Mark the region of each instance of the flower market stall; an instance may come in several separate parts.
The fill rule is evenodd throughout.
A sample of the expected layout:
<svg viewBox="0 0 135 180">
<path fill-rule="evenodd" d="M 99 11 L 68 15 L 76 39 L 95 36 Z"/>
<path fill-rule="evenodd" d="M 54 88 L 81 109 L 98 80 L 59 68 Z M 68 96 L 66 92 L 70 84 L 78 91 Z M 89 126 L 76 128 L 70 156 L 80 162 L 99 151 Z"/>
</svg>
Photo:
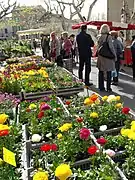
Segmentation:
<svg viewBox="0 0 135 180">
<path fill-rule="evenodd" d="M 112 95 L 101 97 L 97 94 L 91 91 L 83 96 L 77 93 L 85 90 L 83 84 L 79 82 L 77 78 L 63 68 L 58 67 L 54 64 L 44 60 L 39 56 L 30 56 L 32 57 L 10 59 L 0 70 L 0 130 L 0 179 L 9 180 L 57 180 L 101 180 L 125 180 L 129 179 L 134 180 L 135 174 L 134 164 L 135 154 L 135 147 L 134 143 L 135 139 L 135 124 L 134 117 L 131 113 L 129 108 L 125 107 L 119 96 Z M 21 92 L 20 100 L 15 97 Z"/>
</svg>

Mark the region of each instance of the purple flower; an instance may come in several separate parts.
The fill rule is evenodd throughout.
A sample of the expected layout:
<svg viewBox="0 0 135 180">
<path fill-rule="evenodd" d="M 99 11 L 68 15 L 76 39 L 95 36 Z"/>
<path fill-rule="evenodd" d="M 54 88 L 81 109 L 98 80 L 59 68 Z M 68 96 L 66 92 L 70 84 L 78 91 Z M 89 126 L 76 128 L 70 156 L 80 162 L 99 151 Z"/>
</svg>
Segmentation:
<svg viewBox="0 0 135 180">
<path fill-rule="evenodd" d="M 45 95 L 44 100 L 47 102 L 51 100 L 51 98 L 47 96 L 46 96 Z"/>
<path fill-rule="evenodd" d="M 46 104 L 42 104 L 40 107 L 41 112 L 42 111 L 49 110 L 51 109 L 51 105 L 50 107 L 49 105 L 45 103 Z"/>
</svg>

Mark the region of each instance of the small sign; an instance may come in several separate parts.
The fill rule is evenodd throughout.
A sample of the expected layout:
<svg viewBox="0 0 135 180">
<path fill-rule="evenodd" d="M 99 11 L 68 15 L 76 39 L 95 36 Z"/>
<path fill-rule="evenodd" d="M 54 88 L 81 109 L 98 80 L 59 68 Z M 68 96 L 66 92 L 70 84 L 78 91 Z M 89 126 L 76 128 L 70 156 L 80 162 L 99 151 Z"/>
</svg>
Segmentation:
<svg viewBox="0 0 135 180">
<path fill-rule="evenodd" d="M 16 163 L 15 154 L 9 150 L 3 147 L 3 161 L 5 161 L 7 163 L 16 167 Z"/>
</svg>

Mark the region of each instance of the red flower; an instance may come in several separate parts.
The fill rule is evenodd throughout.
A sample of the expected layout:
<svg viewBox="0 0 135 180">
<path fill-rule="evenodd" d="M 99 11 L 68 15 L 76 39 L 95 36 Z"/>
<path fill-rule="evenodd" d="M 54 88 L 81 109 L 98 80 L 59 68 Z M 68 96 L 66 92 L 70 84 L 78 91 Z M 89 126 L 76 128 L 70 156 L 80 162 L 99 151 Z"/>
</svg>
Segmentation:
<svg viewBox="0 0 135 180">
<path fill-rule="evenodd" d="M 67 102 L 64 104 L 69 105 L 71 104 L 71 101 L 65 101 Z"/>
<path fill-rule="evenodd" d="M 100 137 L 102 138 L 97 139 L 97 143 L 101 145 L 105 145 L 107 142 L 107 141 L 104 137 Z"/>
<path fill-rule="evenodd" d="M 43 115 L 44 117 L 44 111 L 43 113 L 42 111 L 38 113 L 38 119 L 42 119 Z"/>
<path fill-rule="evenodd" d="M 44 144 L 46 145 L 42 145 L 40 148 L 41 151 L 47 152 L 51 150 L 51 145 L 49 144 Z"/>
<path fill-rule="evenodd" d="M 52 152 L 53 151 L 57 151 L 58 149 L 57 145 L 56 144 L 52 144 L 51 147 Z"/>
<path fill-rule="evenodd" d="M 28 108 L 27 107 L 26 112 L 30 112 L 31 110 L 32 109 Z"/>
<path fill-rule="evenodd" d="M 88 139 L 90 135 L 90 130 L 86 128 L 82 128 L 80 131 L 80 139 L 87 140 L 88 140 Z"/>
<path fill-rule="evenodd" d="M 98 150 L 98 149 L 94 144 L 92 147 L 91 145 L 88 149 L 88 153 L 91 155 L 95 155 Z"/>
<path fill-rule="evenodd" d="M 95 102 L 98 98 L 98 95 L 94 94 L 92 94 L 90 98 L 91 100 Z"/>
<path fill-rule="evenodd" d="M 9 135 L 9 130 L 1 130 L 0 132 L 0 136 L 5 136 Z"/>
<path fill-rule="evenodd" d="M 122 109 L 122 113 L 127 114 L 129 113 L 130 109 L 131 108 L 125 107 Z"/>
<path fill-rule="evenodd" d="M 83 118 L 81 117 L 77 117 L 76 120 L 77 122 L 82 123 L 83 122 Z"/>
</svg>

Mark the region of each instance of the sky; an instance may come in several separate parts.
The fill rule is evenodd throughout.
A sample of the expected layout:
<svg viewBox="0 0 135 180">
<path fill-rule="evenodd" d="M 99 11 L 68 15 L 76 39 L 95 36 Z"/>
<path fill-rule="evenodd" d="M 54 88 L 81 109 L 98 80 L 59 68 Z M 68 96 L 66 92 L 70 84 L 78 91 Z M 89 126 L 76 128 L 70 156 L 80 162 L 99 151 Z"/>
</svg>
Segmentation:
<svg viewBox="0 0 135 180">
<path fill-rule="evenodd" d="M 94 8 L 93 9 L 92 15 L 97 15 L 99 13 L 106 13 L 107 11 L 107 0 L 98 0 L 98 1 Z M 22 5 L 43 5 L 44 0 L 18 0 L 16 1 Z M 84 16 L 87 16 L 88 8 L 89 6 L 88 5 L 94 0 L 86 0 L 84 8 L 82 14 L 83 12 Z"/>
</svg>

